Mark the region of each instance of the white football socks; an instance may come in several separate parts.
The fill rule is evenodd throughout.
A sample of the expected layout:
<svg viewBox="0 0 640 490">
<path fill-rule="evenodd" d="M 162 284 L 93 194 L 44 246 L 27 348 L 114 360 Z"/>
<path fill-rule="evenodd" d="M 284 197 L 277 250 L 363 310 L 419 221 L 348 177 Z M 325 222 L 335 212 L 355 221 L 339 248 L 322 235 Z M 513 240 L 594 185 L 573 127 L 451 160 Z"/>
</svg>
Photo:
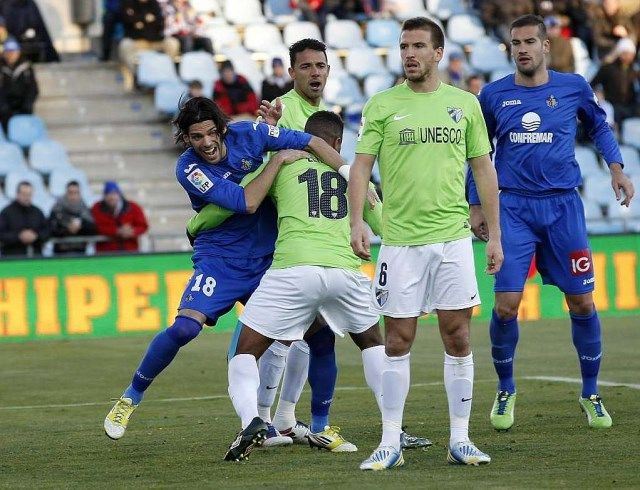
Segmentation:
<svg viewBox="0 0 640 490">
<path fill-rule="evenodd" d="M 385 363 L 385 345 L 380 345 L 365 349 L 361 352 L 366 383 L 369 386 L 373 393 L 380 411 L 382 414 L 382 374 Z"/>
<path fill-rule="evenodd" d="M 267 423 L 271 423 L 271 408 L 274 403 L 277 391 L 285 366 L 286 357 L 289 347 L 275 340 L 258 361 L 260 381 L 260 385 L 258 389 L 258 410 L 260 418 Z"/>
<path fill-rule="evenodd" d="M 309 354 L 309 348 L 305 341 L 296 341 L 290 347 L 287 356 L 284 377 L 280 394 L 280 397 L 273 420 L 274 426 L 279 430 L 288 429 L 296 425 L 295 407 L 300 397 L 308 376 Z"/>
<path fill-rule="evenodd" d="M 404 406 L 408 395 L 410 383 L 410 353 L 401 356 L 395 357 L 385 356 L 384 369 L 382 375 L 382 419 L 383 431 L 382 435 L 381 446 L 391 446 L 400 451 L 400 438 Z"/>
<path fill-rule="evenodd" d="M 254 418 L 258 416 L 257 401 L 257 391 L 259 384 L 259 375 L 257 363 L 255 357 L 249 354 L 238 354 L 231 359 L 228 364 L 228 392 L 236 412 L 241 419 L 243 429 L 247 427 Z"/>
<path fill-rule="evenodd" d="M 448 401 L 450 421 L 450 445 L 469 440 L 469 420 L 471 411 L 473 391 L 474 369 L 473 358 L 472 353 L 464 357 L 454 357 L 445 353 L 444 358 L 444 382 Z"/>
</svg>

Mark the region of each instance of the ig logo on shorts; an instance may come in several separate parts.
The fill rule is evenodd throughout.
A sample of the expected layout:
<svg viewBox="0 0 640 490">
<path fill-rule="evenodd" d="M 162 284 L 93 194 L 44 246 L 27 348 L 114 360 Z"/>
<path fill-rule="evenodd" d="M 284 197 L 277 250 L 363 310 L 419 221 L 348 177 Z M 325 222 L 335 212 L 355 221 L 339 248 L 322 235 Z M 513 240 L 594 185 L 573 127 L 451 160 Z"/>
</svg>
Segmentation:
<svg viewBox="0 0 640 490">
<path fill-rule="evenodd" d="M 573 276 L 577 276 L 586 274 L 592 272 L 592 267 L 591 254 L 589 249 L 584 249 L 571 252 L 569 255 L 571 268 L 571 272 Z"/>
</svg>

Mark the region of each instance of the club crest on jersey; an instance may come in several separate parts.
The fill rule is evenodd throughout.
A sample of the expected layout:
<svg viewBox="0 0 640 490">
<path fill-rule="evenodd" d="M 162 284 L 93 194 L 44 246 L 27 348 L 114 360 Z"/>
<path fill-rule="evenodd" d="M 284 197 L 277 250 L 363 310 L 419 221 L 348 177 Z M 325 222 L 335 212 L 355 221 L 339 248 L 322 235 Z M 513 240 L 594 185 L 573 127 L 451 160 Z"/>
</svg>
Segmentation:
<svg viewBox="0 0 640 490">
<path fill-rule="evenodd" d="M 405 128 L 399 131 L 399 146 L 417 144 L 415 130 L 409 128 Z"/>
<path fill-rule="evenodd" d="M 558 106 L 558 100 L 553 96 L 555 95 L 549 95 L 549 96 L 546 100 L 547 107 L 554 108 Z"/>
<path fill-rule="evenodd" d="M 246 171 L 250 170 L 251 166 L 251 162 L 248 160 L 243 158 L 241 161 L 241 168 Z"/>
<path fill-rule="evenodd" d="M 455 123 L 458 123 L 463 117 L 463 112 L 461 108 L 453 107 L 447 107 L 447 111 L 449 115 Z"/>
<path fill-rule="evenodd" d="M 209 178 L 200 170 L 196 169 L 187 176 L 187 178 L 192 184 L 195 187 L 202 193 L 205 193 L 214 186 Z"/>
<path fill-rule="evenodd" d="M 375 295 L 376 301 L 380 307 L 384 306 L 388 299 L 389 292 L 387 289 L 383 289 L 375 287 Z"/>
</svg>

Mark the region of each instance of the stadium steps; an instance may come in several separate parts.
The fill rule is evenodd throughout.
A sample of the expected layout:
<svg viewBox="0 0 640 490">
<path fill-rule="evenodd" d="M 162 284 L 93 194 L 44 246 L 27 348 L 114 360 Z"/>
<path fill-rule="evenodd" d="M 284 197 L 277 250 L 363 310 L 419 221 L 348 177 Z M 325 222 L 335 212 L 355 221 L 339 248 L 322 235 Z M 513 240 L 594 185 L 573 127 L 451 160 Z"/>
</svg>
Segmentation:
<svg viewBox="0 0 640 490">
<path fill-rule="evenodd" d="M 83 96 L 106 95 L 119 96 L 125 92 L 122 83 L 122 77 L 116 63 L 102 63 L 91 60 L 79 60 L 59 63 L 37 64 L 35 66 L 40 93 L 40 98 L 61 97 L 70 99 Z"/>
<path fill-rule="evenodd" d="M 160 150 L 151 150 L 146 152 L 132 151 L 109 151 L 91 152 L 78 151 L 70 153 L 70 159 L 73 165 L 82 170 L 94 180 L 103 181 L 107 180 L 126 181 L 175 181 L 175 164 L 178 153 L 174 151 Z"/>
</svg>

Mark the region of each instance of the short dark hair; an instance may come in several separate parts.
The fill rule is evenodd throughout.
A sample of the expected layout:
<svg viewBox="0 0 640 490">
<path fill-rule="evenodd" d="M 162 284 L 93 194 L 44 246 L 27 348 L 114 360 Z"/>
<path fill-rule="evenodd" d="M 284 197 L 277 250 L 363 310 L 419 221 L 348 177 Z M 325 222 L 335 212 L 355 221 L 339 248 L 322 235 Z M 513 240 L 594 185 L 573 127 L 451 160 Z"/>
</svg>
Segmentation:
<svg viewBox="0 0 640 490">
<path fill-rule="evenodd" d="M 332 141 L 338 138 L 342 138 L 344 126 L 344 124 L 340 116 L 332 111 L 318 111 L 311 115 L 306 122 L 304 131 L 320 138 L 331 144 Z"/>
<path fill-rule="evenodd" d="M 316 39 L 309 38 L 305 38 L 294 43 L 289 47 L 290 66 L 294 67 L 296 59 L 297 54 L 309 49 L 321 52 L 325 54 L 325 59 L 327 59 L 326 51 L 327 47 L 323 42 Z"/>
<path fill-rule="evenodd" d="M 66 185 L 67 190 L 69 187 L 74 186 L 80 187 L 80 186 L 79 182 L 75 180 L 70 180 Z"/>
<path fill-rule="evenodd" d="M 431 35 L 431 42 L 434 48 L 444 48 L 444 34 L 440 26 L 433 21 L 425 17 L 414 17 L 404 21 L 402 25 L 401 31 L 419 30 L 418 29 L 429 31 Z"/>
<path fill-rule="evenodd" d="M 33 186 L 31 182 L 27 181 L 21 181 L 17 184 L 16 189 L 16 191 L 19 191 L 21 187 L 26 186 L 32 188 Z"/>
<path fill-rule="evenodd" d="M 190 88 L 195 88 L 202 89 L 203 87 L 203 85 L 201 81 L 197 79 L 196 79 L 189 81 L 188 86 Z"/>
<path fill-rule="evenodd" d="M 542 17 L 537 15 L 531 14 L 527 14 L 517 18 L 511 23 L 510 28 L 510 32 L 515 28 L 530 26 L 538 26 L 539 38 L 542 40 L 546 40 L 548 37 L 546 26 Z"/>
<path fill-rule="evenodd" d="M 219 107 L 217 104 L 210 99 L 205 97 L 194 97 L 190 99 L 181 101 L 179 112 L 172 122 L 176 129 L 174 136 L 176 143 L 183 143 L 183 137 L 188 134 L 189 127 L 194 124 L 209 120 L 213 121 L 216 127 L 218 134 L 222 136 L 225 134 L 229 118 Z"/>
</svg>

